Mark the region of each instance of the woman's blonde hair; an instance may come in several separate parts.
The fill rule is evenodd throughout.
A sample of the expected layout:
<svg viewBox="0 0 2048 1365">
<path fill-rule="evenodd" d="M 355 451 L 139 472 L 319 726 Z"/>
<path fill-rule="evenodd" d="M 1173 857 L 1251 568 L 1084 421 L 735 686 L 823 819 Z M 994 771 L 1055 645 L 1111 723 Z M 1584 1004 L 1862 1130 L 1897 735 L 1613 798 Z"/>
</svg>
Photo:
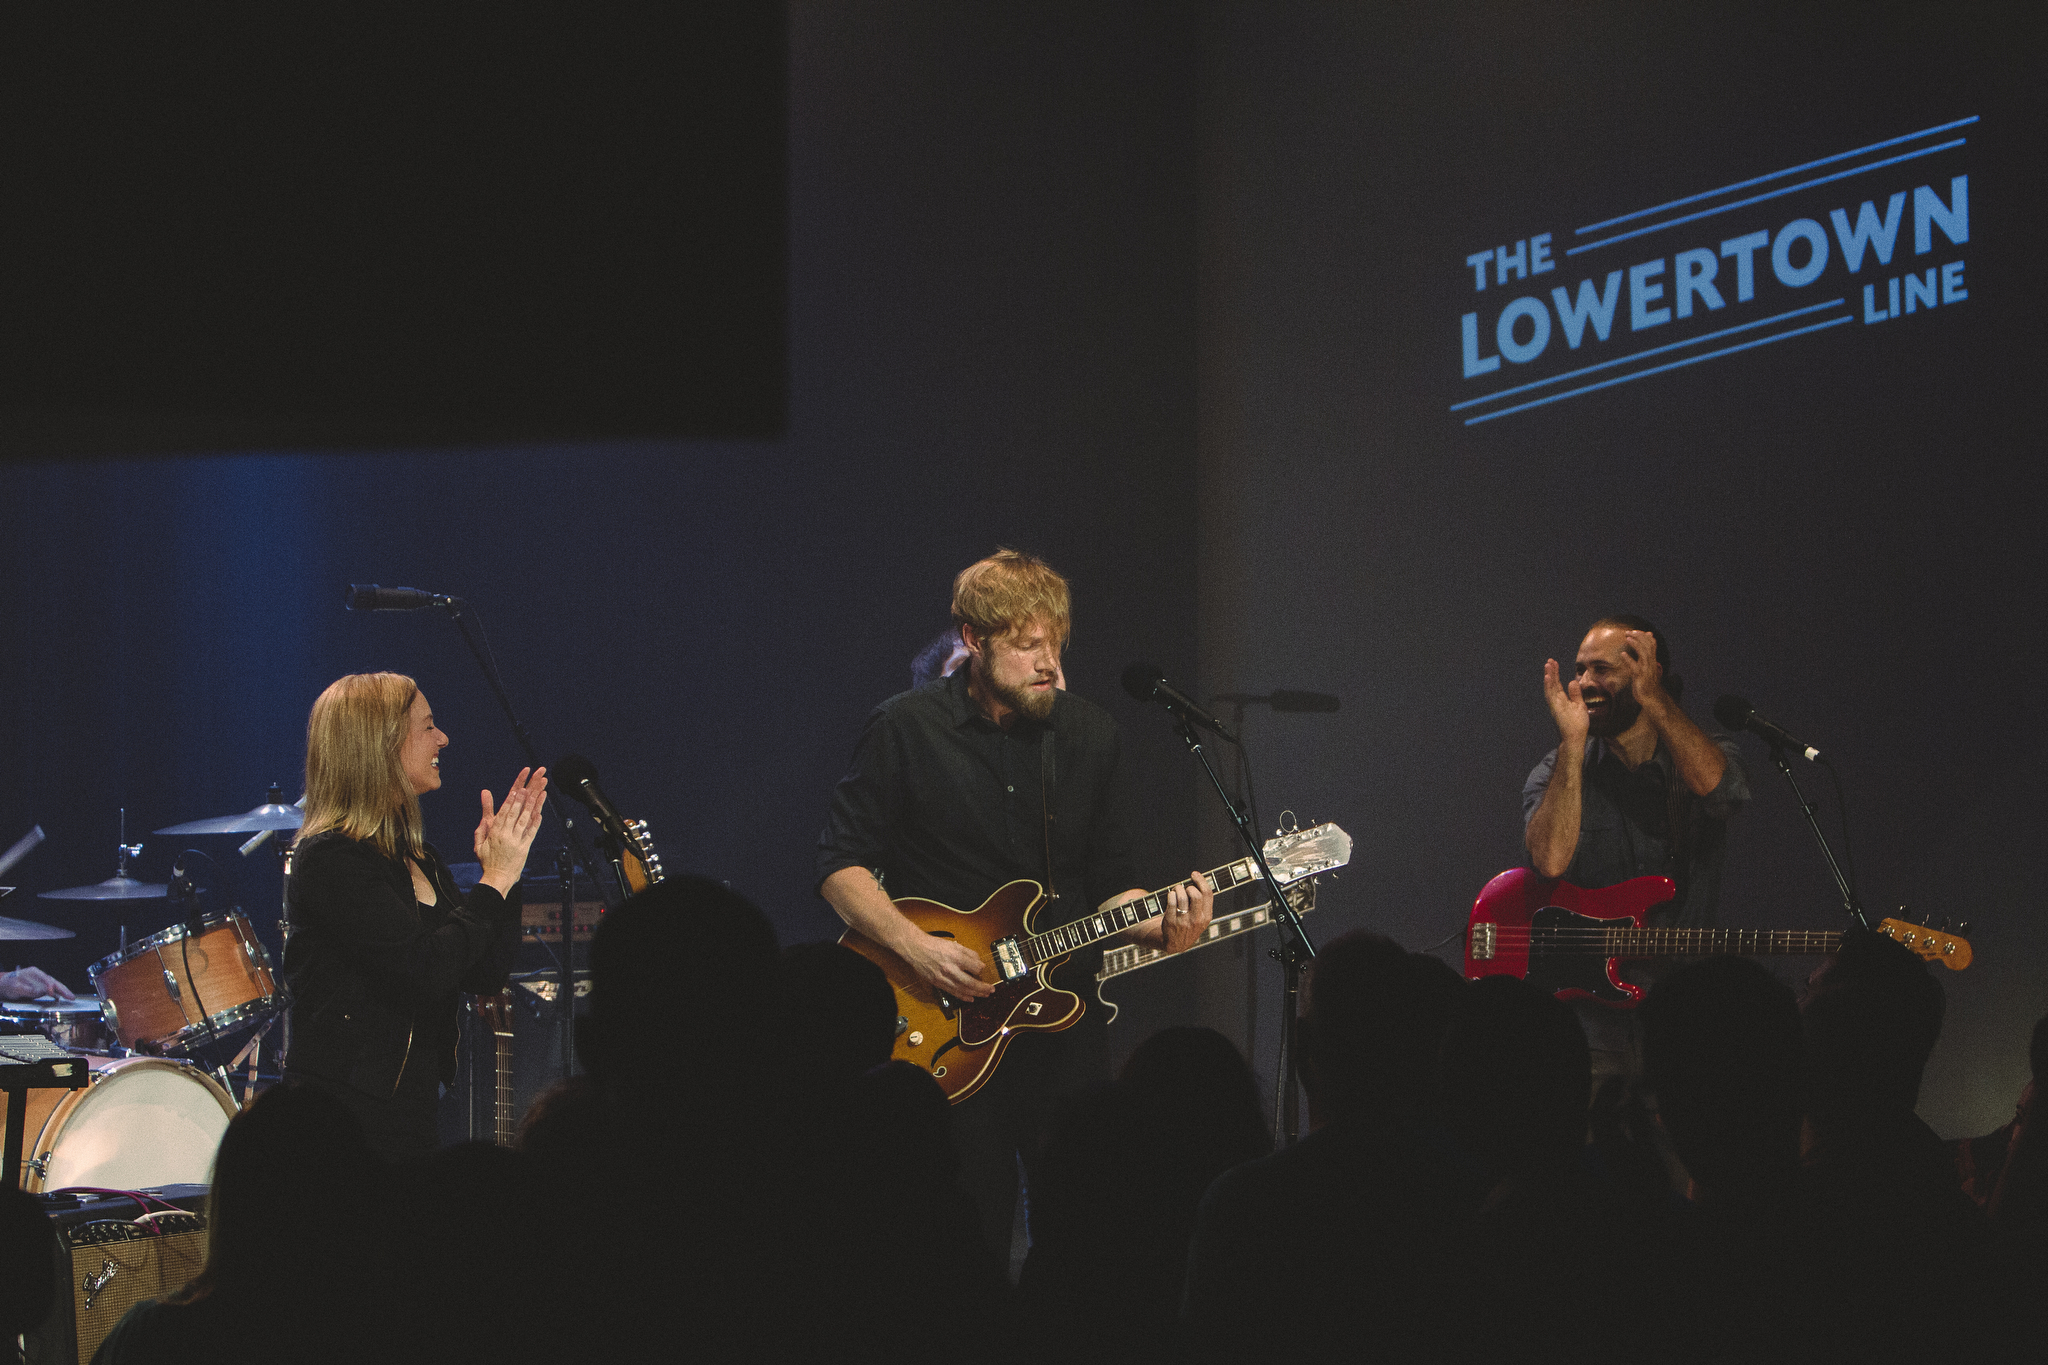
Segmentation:
<svg viewBox="0 0 2048 1365">
<path fill-rule="evenodd" d="M 401 751 L 408 732 L 410 707 L 419 690 L 413 679 L 390 672 L 346 675 L 327 687 L 312 706 L 307 729 L 305 819 L 297 837 L 301 840 L 330 829 L 370 843 L 393 859 L 424 852 L 422 825 L 418 799 L 402 768 Z"/>
</svg>

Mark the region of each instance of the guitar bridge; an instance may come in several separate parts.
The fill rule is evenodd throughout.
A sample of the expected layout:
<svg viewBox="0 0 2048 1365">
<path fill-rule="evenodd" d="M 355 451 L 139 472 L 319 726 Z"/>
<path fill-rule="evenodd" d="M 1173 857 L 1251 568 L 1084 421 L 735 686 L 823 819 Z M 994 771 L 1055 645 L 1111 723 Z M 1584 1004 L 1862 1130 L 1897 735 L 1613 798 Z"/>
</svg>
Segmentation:
<svg viewBox="0 0 2048 1365">
<path fill-rule="evenodd" d="M 1470 938 L 1470 958 L 1475 961 L 1486 961 L 1495 957 L 1496 924 L 1483 922 L 1471 925 Z"/>
<path fill-rule="evenodd" d="M 1013 981 L 1028 975 L 1029 971 L 1021 946 L 1015 938 L 1007 938 L 993 944 L 993 954 L 999 975 L 1004 982 Z"/>
</svg>

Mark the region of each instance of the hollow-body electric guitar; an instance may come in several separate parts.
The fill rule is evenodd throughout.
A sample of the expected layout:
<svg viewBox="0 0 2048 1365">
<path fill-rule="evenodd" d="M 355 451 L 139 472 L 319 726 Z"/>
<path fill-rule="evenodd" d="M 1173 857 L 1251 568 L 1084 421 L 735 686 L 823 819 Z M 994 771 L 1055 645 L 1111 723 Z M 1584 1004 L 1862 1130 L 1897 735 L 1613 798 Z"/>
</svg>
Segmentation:
<svg viewBox="0 0 2048 1365">
<path fill-rule="evenodd" d="M 926 933 L 955 940 L 984 960 L 983 978 L 996 988 L 981 1000 L 958 1000 L 932 990 L 900 957 L 852 928 L 839 941 L 881 966 L 895 992 L 898 1012 L 894 1058 L 910 1062 L 934 1076 L 950 1102 L 961 1102 L 989 1080 L 1012 1038 L 1025 1031 L 1060 1031 L 1080 1020 L 1086 1005 L 1079 996 L 1051 985 L 1050 973 L 1078 949 L 1162 915 L 1166 909 L 1169 888 L 1057 927 L 1039 927 L 1045 901 L 1042 884 L 1030 879 L 1007 883 L 970 912 L 918 897 L 895 900 L 895 907 Z M 1256 862 L 1244 857 L 1204 874 L 1217 893 L 1259 880 Z M 1321 870 L 1329 863 L 1284 864 L 1268 854 L 1268 861 L 1281 887 Z"/>
<path fill-rule="evenodd" d="M 1522 976 L 1568 1000 L 1589 999 L 1620 1008 L 1634 1007 L 1646 990 L 1619 977 L 1619 963 L 1634 958 L 1718 955 L 1826 955 L 1838 949 L 1843 935 L 1837 930 L 1688 929 L 1645 926 L 1648 909 L 1675 896 L 1675 882 L 1665 877 L 1640 877 L 1599 889 L 1584 889 L 1519 868 L 1494 877 L 1480 893 L 1467 924 L 1465 976 L 1473 980 L 1495 975 Z M 1925 958 L 1957 971 L 1969 966 L 1972 954 L 1966 938 L 1897 919 L 1884 919 L 1877 929 Z"/>
</svg>

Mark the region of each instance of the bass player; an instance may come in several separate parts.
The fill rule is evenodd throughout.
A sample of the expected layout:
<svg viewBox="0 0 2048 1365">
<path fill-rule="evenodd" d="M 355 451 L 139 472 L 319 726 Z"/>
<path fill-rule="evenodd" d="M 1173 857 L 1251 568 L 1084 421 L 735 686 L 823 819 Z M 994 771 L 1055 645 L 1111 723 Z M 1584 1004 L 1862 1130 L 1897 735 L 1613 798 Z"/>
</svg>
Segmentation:
<svg viewBox="0 0 2048 1365">
<path fill-rule="evenodd" d="M 1677 884 L 1675 898 L 1650 910 L 1648 923 L 1662 927 L 1714 928 L 1725 854 L 1726 821 L 1750 799 L 1746 777 L 1734 739 L 1705 732 L 1679 706 L 1682 680 L 1669 672 L 1671 653 L 1662 633 L 1641 616 L 1619 615 L 1595 621 L 1578 650 L 1574 678 L 1565 682 L 1556 659 L 1545 660 L 1544 696 L 1560 734 L 1560 744 L 1537 764 L 1523 787 L 1525 842 L 1532 867 L 1539 875 L 1586 887 L 1606 887 L 1638 876 L 1667 876 Z M 1577 1009 L 1588 1036 L 1596 1087 L 1610 1077 L 1640 1077 L 1640 1044 L 1633 1013 L 1581 1001 Z"/>
<path fill-rule="evenodd" d="M 1060 656 L 1070 629 L 1070 594 L 1066 580 L 1038 558 L 1005 549 L 962 570 L 954 582 L 952 613 L 969 660 L 959 671 L 882 703 L 867 719 L 847 775 L 837 785 L 819 849 L 819 891 L 848 925 L 896 955 L 929 986 L 958 1000 L 991 995 L 993 966 L 960 943 L 921 932 L 891 902 L 911 895 L 970 910 L 1013 879 L 1049 883 L 1054 902 L 1039 918 L 1050 925 L 1147 895 L 1134 876 L 1117 726 L 1102 707 L 1058 689 Z M 1009 1259 L 1021 1159 L 1027 1172 L 1053 1099 L 1107 1075 L 1107 1037 L 1100 1014 L 1090 1012 L 1064 1032 L 1027 1032 L 1013 1040 L 989 1082 L 952 1108 L 964 1184 L 977 1206 L 985 1239 L 1000 1259 Z M 1213 895 L 1199 873 L 1168 893 L 1166 913 L 1127 931 L 1124 938 L 1179 952 L 1197 942 L 1211 919 Z M 1100 952 L 1082 952 L 1062 969 L 1078 985 L 1092 978 Z"/>
</svg>

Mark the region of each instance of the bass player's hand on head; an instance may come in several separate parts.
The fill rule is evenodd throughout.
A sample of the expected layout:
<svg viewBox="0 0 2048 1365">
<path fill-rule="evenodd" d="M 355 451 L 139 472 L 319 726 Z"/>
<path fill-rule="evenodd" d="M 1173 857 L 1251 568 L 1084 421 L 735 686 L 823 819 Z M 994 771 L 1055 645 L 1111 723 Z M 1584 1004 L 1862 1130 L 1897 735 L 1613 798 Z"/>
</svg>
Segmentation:
<svg viewBox="0 0 2048 1365">
<path fill-rule="evenodd" d="M 546 768 L 534 770 L 522 769 L 502 801 L 494 810 L 492 793 L 487 789 L 480 792 L 482 817 L 474 836 L 473 846 L 484 873 L 480 880 L 506 895 L 519 880 L 545 810 Z"/>
<path fill-rule="evenodd" d="M 1589 731 L 1590 715 L 1581 695 L 1581 683 L 1575 679 L 1565 683 L 1561 678 L 1560 667 L 1555 659 L 1546 659 L 1543 684 L 1545 700 L 1558 727 L 1563 744 L 1575 747 L 1583 746 Z"/>
<path fill-rule="evenodd" d="M 1632 688 L 1636 702 L 1646 708 L 1653 708 L 1666 698 L 1663 667 L 1656 657 L 1656 637 L 1647 631 L 1628 630 L 1623 633 L 1624 654 L 1633 664 Z"/>
<path fill-rule="evenodd" d="M 983 977 L 984 963 L 976 953 L 955 941 L 920 932 L 897 947 L 898 953 L 926 985 L 935 991 L 959 999 L 979 999 L 993 994 L 994 988 Z"/>
</svg>

